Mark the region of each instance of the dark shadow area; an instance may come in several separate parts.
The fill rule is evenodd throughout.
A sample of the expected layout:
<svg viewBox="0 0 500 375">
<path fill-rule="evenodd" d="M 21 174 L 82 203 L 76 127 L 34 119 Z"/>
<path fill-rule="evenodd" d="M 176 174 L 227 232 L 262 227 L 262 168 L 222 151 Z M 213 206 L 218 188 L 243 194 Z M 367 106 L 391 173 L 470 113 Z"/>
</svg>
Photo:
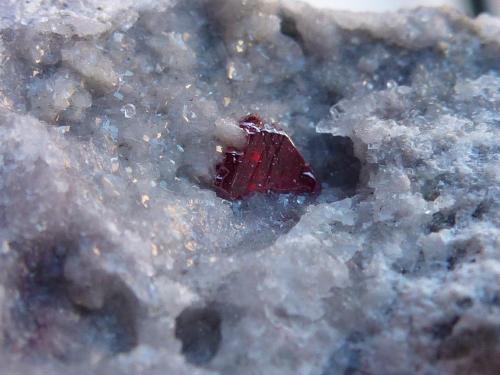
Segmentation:
<svg viewBox="0 0 500 375">
<path fill-rule="evenodd" d="M 432 219 L 428 227 L 429 232 L 439 232 L 440 230 L 453 228 L 455 226 L 456 220 L 455 218 L 456 214 L 454 211 L 438 211 L 432 215 Z"/>
<path fill-rule="evenodd" d="M 474 329 L 467 329 L 451 334 L 442 341 L 438 348 L 437 359 L 444 360 L 460 359 L 469 356 L 475 358 L 471 363 L 473 368 L 469 373 L 486 374 L 490 374 L 497 373 L 500 364 L 500 360 L 496 354 L 498 346 L 498 327 L 485 324 Z"/>
<path fill-rule="evenodd" d="M 68 256 L 77 256 L 74 249 L 78 247 L 73 242 L 63 242 L 52 246 L 45 246 L 41 244 L 35 244 L 28 251 L 23 247 L 23 256 L 18 267 L 19 271 L 15 284 L 19 291 L 18 298 L 11 314 L 15 324 L 4 333 L 7 345 L 13 351 L 22 353 L 28 360 L 43 360 L 52 359 L 66 363 L 85 362 L 97 354 L 106 357 L 131 351 L 138 343 L 137 319 L 139 303 L 134 294 L 119 277 L 106 274 L 99 270 L 87 270 L 99 280 L 88 285 L 76 285 L 65 276 L 65 268 Z M 79 301 L 83 289 L 89 295 L 99 295 L 99 301 L 94 304 Z"/>
<path fill-rule="evenodd" d="M 473 14 L 476 16 L 488 11 L 488 7 L 487 4 L 485 0 L 470 0 L 470 2 Z"/>
<path fill-rule="evenodd" d="M 339 188 L 348 196 L 354 195 L 357 186 L 358 186 L 361 168 L 361 162 L 354 154 L 353 145 L 352 141 L 349 137 L 334 136 L 330 134 L 316 134 L 309 139 L 307 147 L 307 158 L 321 182 L 335 188 Z"/>
<path fill-rule="evenodd" d="M 175 336 L 182 342 L 182 352 L 188 362 L 197 365 L 204 365 L 211 361 L 217 353 L 222 339 L 221 330 L 221 325 L 222 319 L 220 313 L 212 307 L 195 308 L 191 307 L 184 310 L 176 319 Z"/>
<path fill-rule="evenodd" d="M 281 16 L 280 31 L 283 35 L 287 36 L 296 41 L 299 45 L 303 46 L 303 39 L 297 28 L 296 22 L 294 18 L 286 14 L 282 14 Z"/>
</svg>

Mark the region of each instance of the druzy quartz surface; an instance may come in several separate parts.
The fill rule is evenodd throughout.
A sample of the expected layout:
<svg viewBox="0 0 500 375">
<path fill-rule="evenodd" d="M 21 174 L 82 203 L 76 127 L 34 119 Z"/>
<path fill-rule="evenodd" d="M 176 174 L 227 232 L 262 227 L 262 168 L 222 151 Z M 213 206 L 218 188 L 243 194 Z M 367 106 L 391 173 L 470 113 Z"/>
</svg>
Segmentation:
<svg viewBox="0 0 500 375">
<path fill-rule="evenodd" d="M 330 12 L 290 1 L 196 0 L 30 0 L 0 0 L 0 375 L 256 374 L 277 375 L 395 374 L 455 375 L 500 373 L 500 250 L 499 228 L 500 20 L 486 15 L 471 19 L 450 9 L 419 9 L 385 14 Z M 283 177 L 313 171 L 315 179 L 302 184 L 306 193 L 281 188 L 271 176 L 279 170 L 263 168 L 284 152 L 284 159 L 297 158 L 295 171 L 286 166 Z M 213 184 L 232 149 L 236 161 L 248 160 L 222 183 L 240 179 L 239 191 L 223 188 L 239 199 L 225 199 Z M 257 112 L 264 122 L 253 120 L 241 124 L 241 115 Z M 309 195 L 321 181 L 321 190 Z"/>
</svg>

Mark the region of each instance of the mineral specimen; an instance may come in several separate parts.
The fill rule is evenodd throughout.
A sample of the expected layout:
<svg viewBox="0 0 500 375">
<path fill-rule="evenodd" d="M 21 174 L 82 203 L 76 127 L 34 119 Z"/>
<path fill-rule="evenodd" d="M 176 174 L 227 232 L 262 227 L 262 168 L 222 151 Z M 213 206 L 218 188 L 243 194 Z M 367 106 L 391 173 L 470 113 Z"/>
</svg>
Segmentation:
<svg viewBox="0 0 500 375">
<path fill-rule="evenodd" d="M 207 0 L 0 0 L 0 375 L 256 374 L 277 375 L 395 374 L 455 375 L 500 373 L 500 126 L 500 20 L 485 14 L 474 20 L 452 10 L 423 8 L 380 15 L 323 11 L 293 1 Z M 240 115 L 258 112 L 267 122 L 280 124 L 314 171 L 323 188 L 316 194 L 267 193 L 246 195 L 244 199 L 230 200 L 219 198 L 213 188 L 216 169 L 230 146 L 243 151 L 251 137 L 263 137 L 238 127 Z"/>
<path fill-rule="evenodd" d="M 246 132 L 248 140 L 243 150 L 239 150 L 232 147 L 226 151 L 224 161 L 217 166 L 217 174 L 215 178 L 215 184 L 221 196 L 231 199 L 236 199 L 253 192 L 266 192 L 271 191 L 283 193 L 313 193 L 318 192 L 320 186 L 310 167 L 306 163 L 289 137 L 274 125 L 264 124 L 263 120 L 257 115 L 249 115 L 240 120 L 239 125 Z"/>
</svg>

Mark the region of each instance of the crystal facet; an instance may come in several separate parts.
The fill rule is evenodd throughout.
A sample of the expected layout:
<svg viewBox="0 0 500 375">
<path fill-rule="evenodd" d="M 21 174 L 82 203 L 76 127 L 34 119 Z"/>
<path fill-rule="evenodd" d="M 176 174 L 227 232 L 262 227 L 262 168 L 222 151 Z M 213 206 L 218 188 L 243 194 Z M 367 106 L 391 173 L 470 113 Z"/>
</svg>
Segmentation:
<svg viewBox="0 0 500 375">
<path fill-rule="evenodd" d="M 224 159 L 216 168 L 215 186 L 219 195 L 227 199 L 238 199 L 253 192 L 259 192 L 263 193 L 271 191 L 282 193 L 315 193 L 319 191 L 320 185 L 313 172 L 286 133 L 274 125 L 266 124 L 257 114 L 250 114 L 240 120 L 239 125 L 246 133 L 247 141 L 245 148 L 241 151 L 230 147 L 226 150 Z"/>
</svg>

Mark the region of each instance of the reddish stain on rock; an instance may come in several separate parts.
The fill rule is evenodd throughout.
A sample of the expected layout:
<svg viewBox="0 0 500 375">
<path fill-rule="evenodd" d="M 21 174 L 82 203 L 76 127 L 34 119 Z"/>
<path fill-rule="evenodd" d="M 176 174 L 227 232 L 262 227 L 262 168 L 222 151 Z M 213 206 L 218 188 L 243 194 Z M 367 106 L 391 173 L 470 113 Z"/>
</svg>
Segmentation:
<svg viewBox="0 0 500 375">
<path fill-rule="evenodd" d="M 271 191 L 282 193 L 294 193 L 298 194 L 319 192 L 320 184 L 314 175 L 311 169 L 288 136 L 280 129 L 273 125 L 265 124 L 257 114 L 252 114 L 240 119 L 239 126 L 246 132 L 247 142 L 245 147 L 242 151 L 231 148 L 226 149 L 224 160 L 216 168 L 215 186 L 219 196 L 232 200 L 241 198 L 253 192 L 265 193 Z"/>
</svg>

